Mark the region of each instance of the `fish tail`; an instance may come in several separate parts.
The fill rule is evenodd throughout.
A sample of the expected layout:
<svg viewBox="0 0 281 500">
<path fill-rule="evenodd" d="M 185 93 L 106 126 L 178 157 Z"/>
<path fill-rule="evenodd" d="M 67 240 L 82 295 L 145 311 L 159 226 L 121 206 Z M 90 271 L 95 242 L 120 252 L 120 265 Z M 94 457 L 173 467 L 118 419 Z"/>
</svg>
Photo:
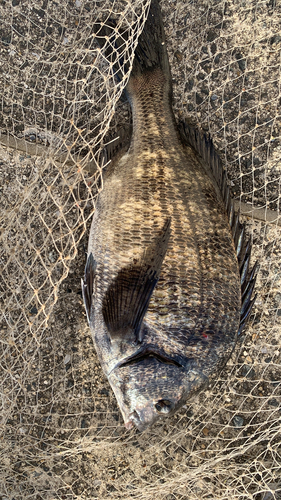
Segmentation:
<svg viewBox="0 0 281 500">
<path fill-rule="evenodd" d="M 162 70 L 165 75 L 170 77 L 170 71 L 164 30 L 161 12 L 158 0 L 151 0 L 150 8 L 147 19 L 145 23 L 144 28 L 138 39 L 138 44 L 135 51 L 134 60 L 131 75 L 132 78 L 158 68 Z"/>
<path fill-rule="evenodd" d="M 148 16 L 142 32 L 139 37 L 137 46 L 135 50 L 133 66 L 130 77 L 136 77 L 154 69 L 160 68 L 170 80 L 170 70 L 166 46 L 165 36 L 161 12 L 158 0 L 151 0 Z M 128 39 L 128 31 L 116 31 L 116 21 L 113 19 L 108 19 L 106 23 L 96 22 L 93 27 L 96 40 L 103 50 L 106 57 L 112 64 L 117 81 L 122 81 L 125 72 L 129 71 L 129 63 L 126 57 L 124 57 L 124 53 Z"/>
</svg>

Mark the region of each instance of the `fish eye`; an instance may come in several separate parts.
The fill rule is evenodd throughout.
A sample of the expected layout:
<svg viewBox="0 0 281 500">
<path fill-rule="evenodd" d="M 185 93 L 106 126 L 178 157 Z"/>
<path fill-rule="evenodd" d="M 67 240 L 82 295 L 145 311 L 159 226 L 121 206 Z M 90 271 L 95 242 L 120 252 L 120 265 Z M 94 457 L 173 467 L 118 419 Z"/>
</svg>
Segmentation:
<svg viewBox="0 0 281 500">
<path fill-rule="evenodd" d="M 155 404 L 155 408 L 157 412 L 165 414 L 169 413 L 174 408 L 174 404 L 171 401 L 167 400 L 160 400 Z"/>
</svg>

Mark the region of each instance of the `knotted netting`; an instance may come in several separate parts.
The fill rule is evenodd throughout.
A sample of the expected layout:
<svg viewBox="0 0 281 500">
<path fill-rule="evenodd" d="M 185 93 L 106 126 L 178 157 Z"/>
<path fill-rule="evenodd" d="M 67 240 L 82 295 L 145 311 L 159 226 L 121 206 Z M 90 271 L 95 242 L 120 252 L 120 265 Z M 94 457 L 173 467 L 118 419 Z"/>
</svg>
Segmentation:
<svg viewBox="0 0 281 500">
<path fill-rule="evenodd" d="M 281 91 L 280 87 L 281 7 L 275 0 L 261 1 L 180 0 L 161 3 L 173 81 L 174 108 L 177 119 L 186 118 L 212 137 L 228 172 L 232 193 L 253 238 L 253 262 L 258 258 L 257 300 L 250 323 L 226 367 L 207 389 L 169 420 L 156 424 L 145 432 L 126 431 L 113 394 L 97 360 L 87 322 L 81 295 L 80 279 L 83 274 L 88 234 L 98 192 L 103 186 L 104 146 L 129 127 L 132 113 L 123 93 L 132 65 L 134 51 L 148 12 L 149 0 L 56 1 L 2 0 L 0 4 L 0 222 L 0 289 L 1 311 L 0 360 L 1 426 L 0 449 L 0 500 L 108 499 L 242 499 L 269 500 L 281 498 L 280 433 L 281 402 L 280 329 L 281 305 L 281 244 L 279 207 L 281 163 Z M 112 38 L 102 50 L 97 43 L 95 26 L 109 23 L 113 18 L 117 33 L 126 32 L 123 51 L 117 53 Z M 115 80 L 113 65 L 117 60 L 123 77 Z"/>
</svg>

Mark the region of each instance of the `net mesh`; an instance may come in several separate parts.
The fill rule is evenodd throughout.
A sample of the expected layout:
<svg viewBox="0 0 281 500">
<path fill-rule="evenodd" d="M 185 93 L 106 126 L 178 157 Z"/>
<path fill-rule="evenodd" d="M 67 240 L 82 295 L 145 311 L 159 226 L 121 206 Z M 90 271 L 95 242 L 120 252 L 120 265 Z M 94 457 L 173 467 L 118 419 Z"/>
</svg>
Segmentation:
<svg viewBox="0 0 281 500">
<path fill-rule="evenodd" d="M 60 1 L 0 0 L 0 62 L 0 218 L 1 314 L 0 361 L 1 428 L 0 449 L 0 500 L 30 499 L 34 500 L 115 498 L 130 499 L 241 499 L 269 500 L 281 498 L 280 401 L 281 374 L 280 357 L 281 242 L 279 206 L 281 170 L 280 152 L 281 96 L 280 84 L 281 8 L 274 0 L 262 1 L 180 0 L 161 3 L 173 79 L 174 109 L 178 119 L 187 118 L 211 135 L 228 171 L 233 196 L 240 206 L 253 241 L 253 261 L 258 258 L 260 266 L 257 282 L 258 297 L 251 322 L 226 367 L 205 390 L 167 422 L 159 422 L 143 433 L 125 430 L 114 396 L 102 372 L 94 350 L 81 297 L 80 280 L 84 270 L 88 233 L 97 195 L 102 186 L 103 148 L 131 118 L 129 104 L 121 97 L 132 65 L 134 49 L 146 18 L 149 0 Z M 115 18 L 116 28 L 128 32 L 122 54 L 113 53 L 109 60 L 96 42 L 95 23 L 106 23 Z M 117 57 L 123 76 L 117 84 L 112 64 Z"/>
</svg>

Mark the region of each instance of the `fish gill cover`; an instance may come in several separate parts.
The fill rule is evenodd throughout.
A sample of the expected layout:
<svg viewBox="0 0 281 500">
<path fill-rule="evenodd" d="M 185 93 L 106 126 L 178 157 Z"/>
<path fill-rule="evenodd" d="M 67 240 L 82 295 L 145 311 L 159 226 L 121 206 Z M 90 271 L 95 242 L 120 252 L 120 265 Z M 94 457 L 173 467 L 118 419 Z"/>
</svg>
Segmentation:
<svg viewBox="0 0 281 500">
<path fill-rule="evenodd" d="M 280 247 L 279 212 L 280 184 L 280 7 L 276 2 L 255 1 L 238 5 L 234 2 L 161 2 L 173 87 L 173 107 L 178 121 L 187 118 L 203 132 L 210 133 L 228 174 L 232 196 L 245 214 L 247 235 L 253 238 L 252 262 L 258 259 L 260 266 L 256 286 L 258 295 L 252 319 L 234 354 L 216 380 L 193 401 L 165 422 L 159 422 L 143 433 L 126 431 L 114 396 L 97 360 L 81 295 L 80 281 L 85 265 L 85 251 L 97 194 L 103 187 L 102 168 L 114 153 L 114 141 L 107 156 L 103 154 L 105 143 L 112 141 L 130 120 L 130 107 L 122 95 L 131 70 L 134 52 L 148 12 L 149 2 L 141 1 L 1 2 L 1 102 L 0 119 L 1 163 L 0 167 L 1 267 L 1 437 L 0 492 L 3 499 L 42 498 L 148 498 L 175 499 L 228 498 L 264 500 L 280 498 Z M 128 31 L 120 64 L 120 81 L 116 83 L 115 69 L 96 40 L 95 24 L 109 24 L 113 18 L 119 31 Z"/>
</svg>

